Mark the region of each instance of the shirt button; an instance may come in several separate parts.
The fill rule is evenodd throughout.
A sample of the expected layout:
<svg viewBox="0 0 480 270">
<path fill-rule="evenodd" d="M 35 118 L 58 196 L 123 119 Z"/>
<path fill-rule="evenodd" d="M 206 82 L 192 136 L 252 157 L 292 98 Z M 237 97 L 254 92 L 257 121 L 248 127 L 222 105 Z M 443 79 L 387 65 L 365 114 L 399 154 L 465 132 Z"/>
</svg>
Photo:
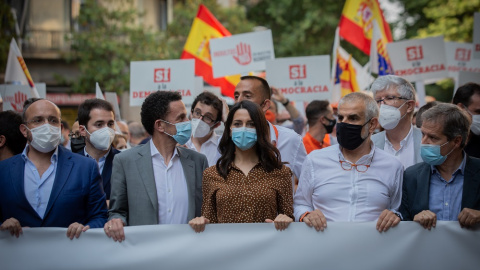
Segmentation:
<svg viewBox="0 0 480 270">
<path fill-rule="evenodd" d="M 446 201 L 445 206 L 448 206 L 448 202 L 447 203 Z"/>
<path fill-rule="evenodd" d="M 171 192 L 171 189 L 168 189 L 168 192 Z"/>
<path fill-rule="evenodd" d="M 171 211 L 171 209 L 168 209 L 169 214 Z"/>
</svg>

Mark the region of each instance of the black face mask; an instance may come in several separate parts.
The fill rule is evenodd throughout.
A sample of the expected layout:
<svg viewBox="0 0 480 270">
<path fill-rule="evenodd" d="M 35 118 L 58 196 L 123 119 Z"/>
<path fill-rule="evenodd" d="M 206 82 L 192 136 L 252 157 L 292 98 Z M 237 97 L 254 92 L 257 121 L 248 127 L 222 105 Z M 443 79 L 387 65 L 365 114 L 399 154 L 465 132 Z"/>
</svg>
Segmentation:
<svg viewBox="0 0 480 270">
<path fill-rule="evenodd" d="M 322 123 L 326 130 L 327 134 L 328 134 L 332 133 L 333 129 L 334 128 L 336 123 L 336 119 L 333 119 L 331 120 L 326 117 L 323 117 L 330 122 L 328 123 L 330 124 L 326 125 Z"/>
<path fill-rule="evenodd" d="M 362 135 L 361 135 L 363 127 L 370 122 L 371 119 L 362 125 L 356 125 L 345 123 L 337 123 L 337 140 L 340 146 L 348 150 L 353 150 L 359 147 L 363 142 L 367 138 L 362 138 Z"/>
<path fill-rule="evenodd" d="M 81 136 L 77 138 L 70 138 L 71 150 L 72 152 L 77 153 L 83 150 L 85 146 L 85 137 Z"/>
</svg>

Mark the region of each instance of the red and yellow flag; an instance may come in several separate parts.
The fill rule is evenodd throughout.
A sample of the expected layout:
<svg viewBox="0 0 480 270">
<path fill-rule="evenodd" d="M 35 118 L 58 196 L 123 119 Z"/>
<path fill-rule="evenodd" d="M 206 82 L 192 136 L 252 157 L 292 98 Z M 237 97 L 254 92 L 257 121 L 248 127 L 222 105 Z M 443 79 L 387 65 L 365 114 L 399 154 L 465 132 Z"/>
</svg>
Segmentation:
<svg viewBox="0 0 480 270">
<path fill-rule="evenodd" d="M 219 38 L 232 35 L 213 15 L 204 5 L 200 5 L 197 15 L 194 20 L 188 37 L 181 56 L 181 59 L 195 59 L 195 74 L 198 76 L 202 76 L 205 81 L 211 85 L 221 87 L 222 95 L 233 97 L 236 84 L 240 81 L 240 75 L 228 76 L 220 78 L 213 78 L 212 64 L 211 60 L 209 44 L 210 39 L 215 38 Z"/>
<path fill-rule="evenodd" d="M 348 94 L 354 92 L 360 91 L 360 89 L 357 82 L 356 73 L 355 69 L 352 62 L 352 57 L 350 54 L 348 59 L 343 58 L 340 54 L 337 54 L 336 74 L 335 79 L 335 83 L 340 85 L 341 98 Z"/>
<path fill-rule="evenodd" d="M 382 37 L 389 42 L 393 41 L 389 25 L 385 20 L 381 9 L 377 0 L 347 0 L 343 9 L 339 24 L 340 30 L 340 36 L 364 52 L 365 54 L 370 55 L 371 40 L 373 35 L 373 20 L 378 23 Z"/>
</svg>

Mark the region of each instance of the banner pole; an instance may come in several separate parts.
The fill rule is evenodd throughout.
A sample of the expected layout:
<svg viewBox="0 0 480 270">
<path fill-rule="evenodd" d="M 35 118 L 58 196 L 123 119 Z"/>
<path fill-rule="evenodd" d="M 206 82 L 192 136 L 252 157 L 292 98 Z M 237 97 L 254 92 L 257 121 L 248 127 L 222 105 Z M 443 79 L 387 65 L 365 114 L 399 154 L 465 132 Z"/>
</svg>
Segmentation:
<svg viewBox="0 0 480 270">
<path fill-rule="evenodd" d="M 426 104 L 426 97 L 424 81 L 420 81 L 415 81 L 415 87 L 417 92 L 419 107 L 421 107 Z"/>
</svg>

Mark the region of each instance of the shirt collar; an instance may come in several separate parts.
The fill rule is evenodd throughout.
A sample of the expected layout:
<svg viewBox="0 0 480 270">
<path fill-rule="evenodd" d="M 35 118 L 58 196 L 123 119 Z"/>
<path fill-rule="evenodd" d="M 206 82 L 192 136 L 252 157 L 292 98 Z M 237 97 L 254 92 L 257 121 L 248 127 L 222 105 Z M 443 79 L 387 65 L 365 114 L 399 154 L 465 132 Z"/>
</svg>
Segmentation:
<svg viewBox="0 0 480 270">
<path fill-rule="evenodd" d="M 463 153 L 463 158 L 461 163 L 457 169 L 453 172 L 452 176 L 456 174 L 456 173 L 460 173 L 460 174 L 464 175 L 466 163 L 466 155 L 464 151 Z M 431 166 L 431 170 L 432 174 L 434 174 L 438 172 L 438 170 L 435 165 L 429 165 Z"/>
<path fill-rule="evenodd" d="M 29 149 L 29 145 L 27 142 L 26 146 L 23 151 L 21 155 L 25 163 L 29 159 L 27 154 Z M 58 145 L 55 149 L 55 150 L 51 157 L 51 162 L 57 162 L 58 160 Z"/>
<path fill-rule="evenodd" d="M 410 128 L 409 132 L 400 142 L 400 148 L 402 148 L 407 145 L 410 139 L 413 135 L 413 125 L 411 125 Z M 385 136 L 386 143 L 387 141 L 389 145 L 392 145 L 387 136 Z"/>
<path fill-rule="evenodd" d="M 99 161 L 103 159 L 107 159 L 106 158 L 110 152 L 111 150 L 111 146 L 108 151 L 104 156 L 99 159 Z M 87 153 L 86 148 L 85 146 L 84 148 L 84 154 L 86 157 L 93 158 L 92 156 Z"/>
<path fill-rule="evenodd" d="M 361 157 L 356 163 L 357 164 L 371 164 L 373 161 L 373 157 L 375 152 L 375 148 L 376 148 L 373 142 L 371 142 L 371 151 L 367 154 Z M 345 158 L 341 150 L 341 146 L 339 144 L 338 147 L 339 159 L 344 160 L 354 164 L 354 163 L 346 159 Z"/>
<path fill-rule="evenodd" d="M 212 143 L 217 146 L 219 142 L 219 138 L 218 140 L 219 135 L 216 134 L 215 131 L 214 131 L 208 140 L 204 142 L 204 144 L 211 143 Z M 189 148 L 192 149 L 196 148 L 195 147 L 192 141 L 192 136 L 187 142 L 185 145 Z"/>
<path fill-rule="evenodd" d="M 158 150 L 155 146 L 152 139 L 149 141 L 150 145 L 151 157 L 157 156 L 158 155 L 163 161 L 164 159 L 164 157 L 160 154 Z M 179 154 L 177 150 L 177 147 L 174 148 L 174 154 L 173 152 L 172 159 L 176 156 L 179 156 Z"/>
</svg>

